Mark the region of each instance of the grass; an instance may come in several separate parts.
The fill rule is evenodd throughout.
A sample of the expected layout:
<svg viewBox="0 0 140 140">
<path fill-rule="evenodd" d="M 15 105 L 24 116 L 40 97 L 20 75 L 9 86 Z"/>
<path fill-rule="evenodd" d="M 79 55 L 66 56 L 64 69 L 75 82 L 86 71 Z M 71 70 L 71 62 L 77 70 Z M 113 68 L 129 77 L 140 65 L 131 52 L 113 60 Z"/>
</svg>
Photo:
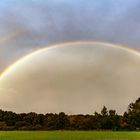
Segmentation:
<svg viewBox="0 0 140 140">
<path fill-rule="evenodd" d="M 140 132 L 121 132 L 101 131 L 102 132 L 96 131 L 0 131 L 0 140 L 140 140 Z"/>
</svg>

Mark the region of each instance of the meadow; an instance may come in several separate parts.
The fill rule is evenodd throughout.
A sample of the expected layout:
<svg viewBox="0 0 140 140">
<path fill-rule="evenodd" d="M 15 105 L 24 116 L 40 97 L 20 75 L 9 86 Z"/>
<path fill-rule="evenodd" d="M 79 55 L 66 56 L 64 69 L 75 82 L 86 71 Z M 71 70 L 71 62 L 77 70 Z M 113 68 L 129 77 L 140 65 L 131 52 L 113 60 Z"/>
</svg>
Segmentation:
<svg viewBox="0 0 140 140">
<path fill-rule="evenodd" d="M 0 131 L 0 140 L 140 140 L 140 132 L 121 132 L 103 131 Z"/>
</svg>

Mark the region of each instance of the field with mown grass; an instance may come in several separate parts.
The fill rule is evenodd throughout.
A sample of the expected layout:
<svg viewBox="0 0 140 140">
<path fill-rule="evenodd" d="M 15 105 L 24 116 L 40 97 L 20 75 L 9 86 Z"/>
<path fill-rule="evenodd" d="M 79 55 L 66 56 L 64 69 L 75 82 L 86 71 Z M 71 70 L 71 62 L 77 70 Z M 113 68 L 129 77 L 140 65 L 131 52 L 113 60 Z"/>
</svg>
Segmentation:
<svg viewBox="0 0 140 140">
<path fill-rule="evenodd" d="M 0 131 L 0 140 L 140 140 L 140 132 L 120 132 L 102 131 Z"/>
</svg>

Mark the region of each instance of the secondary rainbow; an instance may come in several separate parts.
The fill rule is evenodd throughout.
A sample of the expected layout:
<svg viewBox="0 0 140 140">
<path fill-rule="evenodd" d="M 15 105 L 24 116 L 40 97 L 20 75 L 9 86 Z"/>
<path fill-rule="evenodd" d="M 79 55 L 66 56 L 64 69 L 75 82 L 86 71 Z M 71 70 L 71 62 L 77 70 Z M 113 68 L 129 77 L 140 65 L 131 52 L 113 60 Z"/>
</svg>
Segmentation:
<svg viewBox="0 0 140 140">
<path fill-rule="evenodd" d="M 2 80 L 5 76 L 9 75 L 7 74 L 9 73 L 19 65 L 23 63 L 22 62 L 27 60 L 32 57 L 35 56 L 35 55 L 45 51 L 49 49 L 52 49 L 58 47 L 62 45 L 68 45 L 83 44 L 92 44 L 97 45 L 95 44 L 100 45 L 105 45 L 109 47 L 118 48 L 122 49 L 126 51 L 128 51 L 136 55 L 140 56 L 140 52 L 137 51 L 126 47 L 125 46 L 113 44 L 104 42 L 92 41 L 81 41 L 77 42 L 69 42 L 57 44 L 56 45 L 46 46 L 43 48 L 35 51 L 24 56 L 12 64 L 4 70 L 0 76 L 0 80 Z"/>
</svg>

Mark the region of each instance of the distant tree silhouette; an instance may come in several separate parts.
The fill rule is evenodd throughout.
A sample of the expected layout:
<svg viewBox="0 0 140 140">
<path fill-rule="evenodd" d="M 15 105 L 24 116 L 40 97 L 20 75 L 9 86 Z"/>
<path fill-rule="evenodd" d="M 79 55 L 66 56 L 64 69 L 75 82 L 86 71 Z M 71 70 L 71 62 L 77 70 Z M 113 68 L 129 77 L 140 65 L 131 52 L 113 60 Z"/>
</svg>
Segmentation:
<svg viewBox="0 0 140 140">
<path fill-rule="evenodd" d="M 58 116 L 56 120 L 55 126 L 57 130 L 62 130 L 67 129 L 68 125 L 69 125 L 69 121 L 67 116 L 64 112 L 60 112 L 58 115 Z"/>
<path fill-rule="evenodd" d="M 68 115 L 63 112 L 61 112 L 58 114 L 48 113 L 44 115 L 45 114 L 38 114 L 33 112 L 27 113 L 23 113 L 17 114 L 11 111 L 6 111 L 0 110 L 0 130 L 115 130 L 113 131 L 122 130 L 140 130 L 140 98 L 138 98 L 134 103 L 130 103 L 128 107 L 128 110 L 122 115 L 118 115 L 115 110 L 109 110 L 104 105 L 100 113 L 96 112 L 92 115 L 85 115 L 81 114 L 75 115 Z"/>
</svg>

